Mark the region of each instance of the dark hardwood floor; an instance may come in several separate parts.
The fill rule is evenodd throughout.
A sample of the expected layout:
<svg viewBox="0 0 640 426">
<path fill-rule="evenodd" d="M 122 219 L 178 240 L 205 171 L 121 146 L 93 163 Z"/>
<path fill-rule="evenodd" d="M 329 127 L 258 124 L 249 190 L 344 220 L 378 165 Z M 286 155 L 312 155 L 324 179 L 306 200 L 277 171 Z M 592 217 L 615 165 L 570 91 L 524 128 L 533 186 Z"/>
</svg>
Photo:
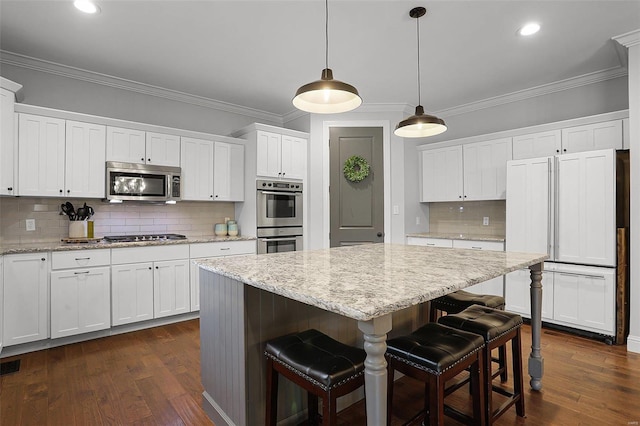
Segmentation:
<svg viewBox="0 0 640 426">
<path fill-rule="evenodd" d="M 2 376 L 0 383 L 0 425 L 79 425 L 212 425 L 201 407 L 201 397 L 198 320 L 175 324 L 36 352 L 2 360 L 21 359 L 20 372 Z M 640 425 L 640 355 L 627 353 L 625 346 L 612 346 L 556 331 L 544 329 L 542 339 L 546 366 L 542 392 L 526 391 L 526 419 L 517 418 L 513 408 L 497 421 L 499 425 Z M 394 424 L 400 424 L 420 409 L 422 404 L 422 385 L 403 377 L 396 386 Z M 338 419 L 341 425 L 365 425 L 364 406 L 361 402 L 341 412 Z M 468 401 L 468 392 L 464 387 L 449 397 L 453 405 L 464 407 Z M 528 355 L 530 343 L 530 327 L 524 326 L 524 352 Z M 448 419 L 447 424 L 458 424 Z"/>
</svg>

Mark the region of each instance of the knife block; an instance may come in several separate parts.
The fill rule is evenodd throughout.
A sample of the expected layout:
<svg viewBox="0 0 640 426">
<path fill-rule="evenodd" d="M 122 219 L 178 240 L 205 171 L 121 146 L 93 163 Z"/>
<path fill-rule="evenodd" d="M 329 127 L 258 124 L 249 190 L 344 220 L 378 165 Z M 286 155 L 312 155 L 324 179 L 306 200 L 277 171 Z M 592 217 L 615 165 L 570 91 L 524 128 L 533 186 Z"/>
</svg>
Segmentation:
<svg viewBox="0 0 640 426">
<path fill-rule="evenodd" d="M 69 238 L 87 238 L 87 221 L 69 221 Z"/>
</svg>

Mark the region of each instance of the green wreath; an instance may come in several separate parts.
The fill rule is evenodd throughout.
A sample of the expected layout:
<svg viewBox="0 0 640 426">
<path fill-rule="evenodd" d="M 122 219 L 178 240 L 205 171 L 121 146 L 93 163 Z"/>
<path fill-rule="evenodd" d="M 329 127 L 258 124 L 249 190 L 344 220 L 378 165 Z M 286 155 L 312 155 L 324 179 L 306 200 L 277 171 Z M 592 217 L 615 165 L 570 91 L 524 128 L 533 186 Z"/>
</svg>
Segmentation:
<svg viewBox="0 0 640 426">
<path fill-rule="evenodd" d="M 343 172 L 346 179 L 352 182 L 360 182 L 366 178 L 369 174 L 370 170 L 370 166 L 365 159 L 359 156 L 354 155 L 348 158 L 344 163 Z"/>
</svg>

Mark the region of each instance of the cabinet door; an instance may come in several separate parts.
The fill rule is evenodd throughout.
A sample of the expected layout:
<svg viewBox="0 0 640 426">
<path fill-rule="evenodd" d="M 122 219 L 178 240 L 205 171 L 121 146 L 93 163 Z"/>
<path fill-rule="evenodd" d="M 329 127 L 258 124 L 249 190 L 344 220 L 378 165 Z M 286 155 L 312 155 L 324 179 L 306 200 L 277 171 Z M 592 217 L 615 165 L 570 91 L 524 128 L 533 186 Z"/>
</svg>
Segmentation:
<svg viewBox="0 0 640 426">
<path fill-rule="evenodd" d="M 600 150 L 557 156 L 557 187 L 556 260 L 564 262 L 608 266 L 615 266 L 616 255 L 615 180 L 615 150 Z"/>
<path fill-rule="evenodd" d="M 66 121 L 66 127 L 65 194 L 72 197 L 105 198 L 105 176 L 106 126 L 72 121 Z"/>
<path fill-rule="evenodd" d="M 16 165 L 17 159 L 17 146 L 15 136 L 15 118 L 14 109 L 15 97 L 14 93 L 8 90 L 0 88 L 0 195 L 17 195 L 16 179 L 17 169 Z"/>
<path fill-rule="evenodd" d="M 46 339 L 49 335 L 49 309 L 48 288 L 49 256 L 48 252 L 47 253 L 8 255 L 4 257 L 4 302 L 3 306 L 4 324 L 4 347 Z"/>
<path fill-rule="evenodd" d="M 553 257 L 552 248 L 552 199 L 551 172 L 553 159 L 548 157 L 534 159 L 516 160 L 508 162 L 507 167 L 506 231 L 506 251 L 547 253 Z"/>
<path fill-rule="evenodd" d="M 4 313 L 4 279 L 3 264 L 3 259 L 0 255 L 0 307 L 2 307 Z M 0 315 L 0 355 L 4 344 L 3 336 L 4 338 L 4 314 Z"/>
<path fill-rule="evenodd" d="M 615 293 L 614 270 L 602 273 L 586 274 L 554 271 L 554 298 L 557 302 L 554 306 L 554 321 L 567 325 L 587 330 L 611 335 L 615 335 Z"/>
<path fill-rule="evenodd" d="M 466 288 L 467 291 L 478 294 L 483 294 L 496 295 L 504 297 L 504 276 L 499 276 L 473 286 Z M 504 251 L 504 242 L 488 241 L 458 240 L 452 240 L 453 248 L 457 248 L 477 250 Z"/>
<path fill-rule="evenodd" d="M 280 177 L 281 173 L 281 135 L 273 133 L 261 131 L 257 131 L 257 175 L 267 177 Z"/>
<path fill-rule="evenodd" d="M 543 132 L 525 135 L 517 136 L 513 138 L 513 160 L 522 159 L 553 156 L 560 153 L 561 149 L 561 130 L 555 130 L 553 131 Z"/>
<path fill-rule="evenodd" d="M 213 200 L 214 148 L 214 142 L 212 141 L 183 137 L 181 140 L 181 156 L 182 200 Z"/>
<path fill-rule="evenodd" d="M 612 148 L 613 149 L 622 149 L 623 142 L 622 123 L 622 119 L 605 122 L 573 127 L 562 130 L 562 153 L 572 153 Z"/>
<path fill-rule="evenodd" d="M 215 201 L 244 201 L 244 146 L 241 145 L 216 142 L 214 150 L 214 177 L 213 181 Z"/>
<path fill-rule="evenodd" d="M 154 317 L 157 318 L 190 312 L 190 303 L 189 264 L 188 260 L 176 260 L 176 261 L 154 262 Z"/>
<path fill-rule="evenodd" d="M 20 114 L 19 121 L 19 195 L 26 196 L 62 196 L 64 187 L 65 139 L 65 120 L 24 114 Z"/>
<path fill-rule="evenodd" d="M 113 265 L 111 268 L 112 280 L 111 292 L 112 302 L 112 325 L 114 326 L 152 319 L 154 318 L 153 287 L 153 267 L 152 263 L 138 263 L 136 264 Z"/>
<path fill-rule="evenodd" d="M 422 151 L 421 160 L 422 158 L 422 191 L 421 202 L 458 201 L 463 199 L 462 145 L 452 147 L 429 150 Z"/>
<path fill-rule="evenodd" d="M 110 278 L 109 267 L 101 267 L 82 270 L 75 270 L 53 271 L 51 275 L 51 338 L 58 338 L 106 329 L 110 328 Z"/>
<path fill-rule="evenodd" d="M 289 179 L 304 179 L 306 174 L 307 164 L 306 155 L 307 149 L 307 140 L 300 138 L 284 135 L 282 135 L 281 156 L 281 177 Z"/>
<path fill-rule="evenodd" d="M 107 126 L 106 161 L 114 161 L 136 163 L 140 163 L 144 164 L 146 159 L 145 154 L 145 132 L 143 131 Z"/>
<path fill-rule="evenodd" d="M 146 135 L 146 163 L 156 165 L 180 167 L 180 137 L 174 135 L 170 135 L 157 133 L 147 132 Z"/>
<path fill-rule="evenodd" d="M 465 200 L 494 200 L 506 198 L 506 162 L 512 159 L 512 141 L 510 137 L 501 139 L 464 145 L 463 150 L 464 176 L 464 196 Z"/>
<path fill-rule="evenodd" d="M 529 268 L 508 273 L 505 277 L 505 310 L 517 313 L 527 318 L 531 318 L 530 272 Z M 552 320 L 554 311 L 554 279 L 553 272 L 543 271 L 542 280 L 542 320 Z"/>
</svg>

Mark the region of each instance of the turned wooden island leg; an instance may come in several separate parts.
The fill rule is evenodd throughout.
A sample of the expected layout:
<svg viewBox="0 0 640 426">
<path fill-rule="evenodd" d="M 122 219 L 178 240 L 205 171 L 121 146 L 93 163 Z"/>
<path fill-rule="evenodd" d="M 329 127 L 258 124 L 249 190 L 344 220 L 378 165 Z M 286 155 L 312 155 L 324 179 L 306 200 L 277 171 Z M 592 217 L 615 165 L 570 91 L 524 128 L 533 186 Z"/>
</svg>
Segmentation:
<svg viewBox="0 0 640 426">
<path fill-rule="evenodd" d="M 532 337 L 531 352 L 528 362 L 528 370 L 531 378 L 530 383 L 532 389 L 537 390 L 541 390 L 542 386 L 542 379 L 544 371 L 544 359 L 541 354 L 541 334 L 542 294 L 542 280 L 543 262 L 535 265 L 530 266 L 531 278 L 531 286 L 530 290 L 531 300 L 531 331 Z"/>
<path fill-rule="evenodd" d="M 364 333 L 364 349 L 367 354 L 365 362 L 365 389 L 367 426 L 377 426 L 386 424 L 387 412 L 386 399 L 387 391 L 387 364 L 384 356 L 387 346 L 386 344 L 387 334 L 392 328 L 392 315 L 388 314 L 368 321 L 358 321 L 358 328 Z"/>
</svg>

